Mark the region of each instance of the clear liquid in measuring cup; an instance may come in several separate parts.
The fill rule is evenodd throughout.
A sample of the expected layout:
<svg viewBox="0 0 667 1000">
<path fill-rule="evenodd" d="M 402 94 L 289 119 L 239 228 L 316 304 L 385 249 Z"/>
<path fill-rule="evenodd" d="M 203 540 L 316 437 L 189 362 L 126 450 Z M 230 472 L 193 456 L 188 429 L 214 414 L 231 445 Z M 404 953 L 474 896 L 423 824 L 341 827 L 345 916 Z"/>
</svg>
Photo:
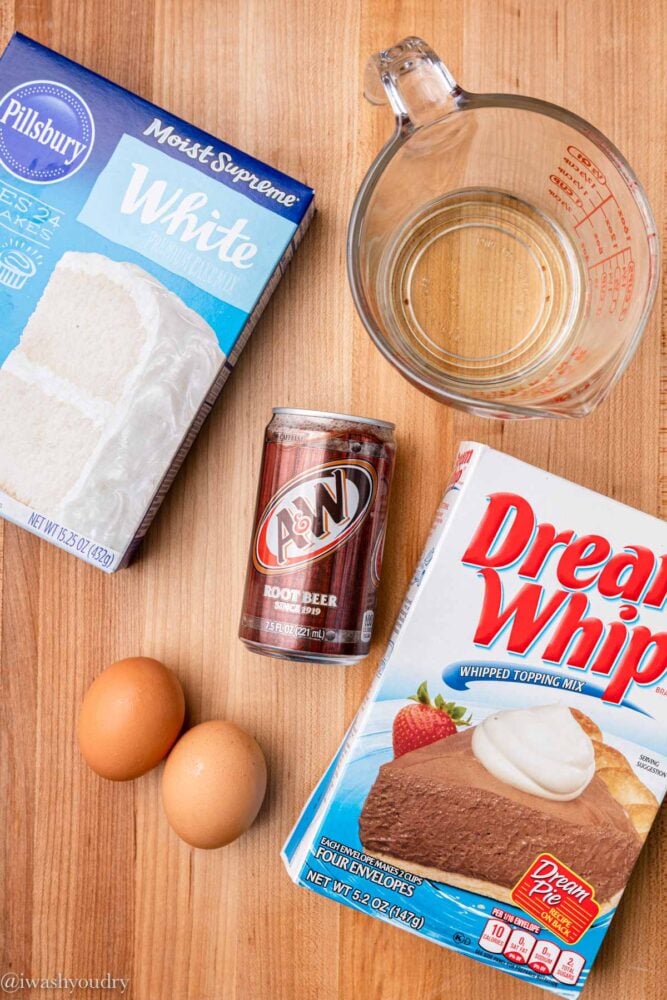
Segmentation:
<svg viewBox="0 0 667 1000">
<path fill-rule="evenodd" d="M 402 349 L 430 368 L 466 383 L 514 384 L 539 377 L 544 365 L 553 366 L 575 348 L 583 314 L 585 281 L 579 249 L 554 218 L 526 202 L 499 190 L 472 188 L 449 193 L 423 207 L 394 235 L 377 272 L 378 298 L 386 320 Z"/>
</svg>

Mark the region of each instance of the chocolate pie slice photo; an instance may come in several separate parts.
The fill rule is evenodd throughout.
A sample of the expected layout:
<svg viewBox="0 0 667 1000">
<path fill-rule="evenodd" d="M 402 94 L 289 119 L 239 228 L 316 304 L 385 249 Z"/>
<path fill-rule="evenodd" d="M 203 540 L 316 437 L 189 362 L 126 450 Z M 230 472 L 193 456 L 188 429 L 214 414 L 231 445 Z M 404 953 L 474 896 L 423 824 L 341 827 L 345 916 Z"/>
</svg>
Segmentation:
<svg viewBox="0 0 667 1000">
<path fill-rule="evenodd" d="M 600 728 L 583 712 L 558 704 L 493 713 L 477 725 L 401 754 L 382 766 L 364 804 L 359 821 L 359 835 L 366 853 L 422 877 L 511 904 L 512 889 L 541 854 L 551 854 L 591 885 L 602 913 L 616 906 L 659 805 L 655 796 L 638 778 L 623 753 L 605 742 Z"/>
</svg>

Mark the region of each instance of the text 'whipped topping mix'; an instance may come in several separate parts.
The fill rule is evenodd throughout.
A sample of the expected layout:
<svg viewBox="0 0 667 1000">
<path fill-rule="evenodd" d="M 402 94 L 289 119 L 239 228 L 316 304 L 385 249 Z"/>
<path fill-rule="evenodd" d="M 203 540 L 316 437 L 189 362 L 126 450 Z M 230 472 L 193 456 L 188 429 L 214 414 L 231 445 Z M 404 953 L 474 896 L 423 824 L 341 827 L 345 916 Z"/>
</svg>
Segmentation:
<svg viewBox="0 0 667 1000">
<path fill-rule="evenodd" d="M 294 881 L 567 998 L 575 998 L 582 988 L 667 787 L 667 632 L 663 628 L 667 595 L 667 524 L 480 445 L 462 444 L 444 499 L 374 684 L 331 765 L 314 792 L 282 853 Z"/>
<path fill-rule="evenodd" d="M 150 522 L 312 216 L 313 191 L 298 182 L 22 36 L 16 34 L 0 59 L 0 307 L 4 318 L 0 340 L 0 514 L 108 572 L 126 563 Z"/>
</svg>

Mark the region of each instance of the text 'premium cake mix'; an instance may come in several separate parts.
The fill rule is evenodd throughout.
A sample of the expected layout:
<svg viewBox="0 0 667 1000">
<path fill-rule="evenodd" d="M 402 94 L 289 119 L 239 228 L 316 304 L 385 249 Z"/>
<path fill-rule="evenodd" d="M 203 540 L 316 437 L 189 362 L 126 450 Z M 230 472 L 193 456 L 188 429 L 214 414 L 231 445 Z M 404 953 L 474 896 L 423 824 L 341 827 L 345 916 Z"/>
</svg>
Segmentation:
<svg viewBox="0 0 667 1000">
<path fill-rule="evenodd" d="M 292 878 L 302 885 L 566 997 L 574 998 L 583 986 L 667 786 L 667 633 L 663 624 L 667 592 L 667 524 L 478 444 L 463 444 L 430 538 L 414 577 L 376 681 L 330 767 L 313 794 L 283 851 Z"/>
<path fill-rule="evenodd" d="M 0 514 L 109 572 L 124 564 L 145 531 L 313 214 L 311 189 L 20 35 L 15 35 L 0 60 L 0 424 Z"/>
</svg>

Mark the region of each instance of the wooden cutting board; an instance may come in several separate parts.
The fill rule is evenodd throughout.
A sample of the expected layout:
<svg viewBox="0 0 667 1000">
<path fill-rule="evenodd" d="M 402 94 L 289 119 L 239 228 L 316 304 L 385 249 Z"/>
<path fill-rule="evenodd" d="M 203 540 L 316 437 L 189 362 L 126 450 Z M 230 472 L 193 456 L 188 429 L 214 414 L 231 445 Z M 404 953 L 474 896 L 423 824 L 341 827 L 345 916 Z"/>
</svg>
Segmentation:
<svg viewBox="0 0 667 1000">
<path fill-rule="evenodd" d="M 429 400 L 405 383 L 372 346 L 355 314 L 345 277 L 345 231 L 353 196 L 369 162 L 392 127 L 389 113 L 363 102 L 361 78 L 367 56 L 412 32 L 429 39 L 469 90 L 523 92 L 565 105 L 593 122 L 624 151 L 648 190 L 658 220 L 664 219 L 667 103 L 667 4 L 615 0 L 594 4 L 580 0 L 439 0 L 304 2 L 293 0 L 0 0 L 0 42 L 16 28 L 316 187 L 320 212 L 167 499 L 134 566 L 110 578 L 13 526 L 0 527 L 3 573 L 1 594 L 2 946 L 0 969 L 30 976 L 128 977 L 133 1000 L 483 1000 L 529 1000 L 532 988 L 291 885 L 278 851 L 302 804 L 336 748 L 372 676 L 431 522 L 459 438 L 475 438 L 651 513 L 667 515 L 667 358 L 657 306 L 637 356 L 611 398 L 584 422 L 502 423 L 467 417 Z M 376 639 L 369 660 L 351 669 L 290 665 L 245 653 L 236 636 L 263 429 L 273 404 L 339 410 L 395 420 L 399 451 Z M 253 831 L 223 852 L 193 852 L 172 835 L 159 807 L 159 770 L 128 786 L 104 783 L 83 766 L 74 743 L 76 710 L 91 679 L 113 659 L 138 652 L 164 659 L 184 681 L 192 721 L 227 716 L 253 731 L 267 752 L 271 774 L 269 798 Z M 653 829 L 585 994 L 588 1000 L 657 1000 L 667 993 L 662 961 L 667 922 L 665 813 Z M 24 989 L 17 997 L 61 995 Z M 77 998 L 109 995 L 79 988 Z"/>
</svg>

